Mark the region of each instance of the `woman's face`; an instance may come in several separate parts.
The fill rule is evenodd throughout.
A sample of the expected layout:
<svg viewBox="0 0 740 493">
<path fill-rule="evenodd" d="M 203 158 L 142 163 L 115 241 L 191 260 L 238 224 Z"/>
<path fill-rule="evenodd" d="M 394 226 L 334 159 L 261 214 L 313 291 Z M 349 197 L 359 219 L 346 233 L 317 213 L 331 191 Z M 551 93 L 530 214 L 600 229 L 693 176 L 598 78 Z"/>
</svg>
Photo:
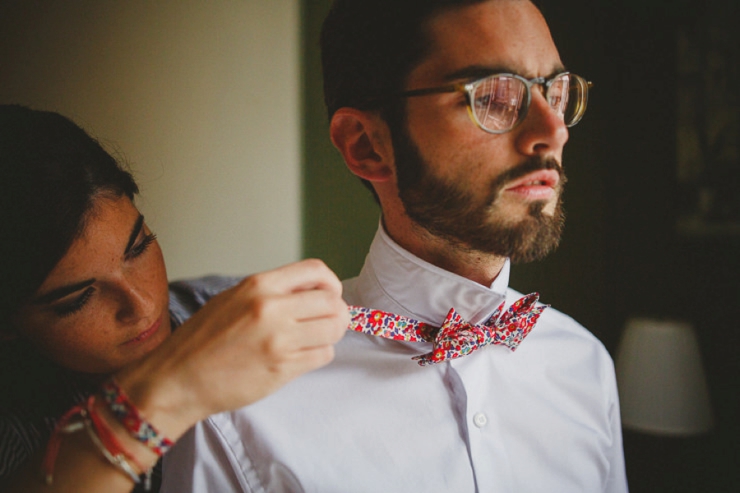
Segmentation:
<svg viewBox="0 0 740 493">
<path fill-rule="evenodd" d="M 151 352 L 170 335 L 171 329 L 168 308 L 168 287 L 163 256 L 155 237 L 144 224 L 143 217 L 127 197 L 101 196 L 88 216 L 83 234 L 73 242 L 67 253 L 54 268 L 28 303 L 23 305 L 13 321 L 18 336 L 26 339 L 45 355 L 62 366 L 78 371 L 90 373 L 111 373 Z"/>
</svg>

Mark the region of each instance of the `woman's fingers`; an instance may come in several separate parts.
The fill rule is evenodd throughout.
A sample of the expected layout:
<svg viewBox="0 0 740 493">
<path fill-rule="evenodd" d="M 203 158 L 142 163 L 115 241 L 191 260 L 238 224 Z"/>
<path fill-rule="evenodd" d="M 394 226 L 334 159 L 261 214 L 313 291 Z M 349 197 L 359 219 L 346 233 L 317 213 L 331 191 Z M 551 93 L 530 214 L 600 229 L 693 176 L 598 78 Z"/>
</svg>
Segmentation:
<svg viewBox="0 0 740 493">
<path fill-rule="evenodd" d="M 246 346 L 260 339 L 262 344 L 259 356 L 277 358 L 294 353 L 297 358 L 303 350 L 336 344 L 346 332 L 349 321 L 349 313 L 346 305 L 342 299 L 323 290 L 311 290 L 276 296 L 266 297 L 256 304 L 242 325 L 236 325 L 231 329 L 238 333 L 237 340 L 243 340 Z"/>
<path fill-rule="evenodd" d="M 283 316 L 289 316 L 298 322 L 326 318 L 338 318 L 347 322 L 345 328 L 349 322 L 349 313 L 346 303 L 337 295 L 324 290 L 311 290 L 309 291 L 300 291 L 284 295 L 272 297 L 273 309 Z"/>
<path fill-rule="evenodd" d="M 341 297 L 342 285 L 333 272 L 318 260 L 307 260 L 249 277 L 233 288 L 214 297 L 187 321 L 163 344 L 140 363 L 116 374 L 120 383 L 151 420 L 169 435 L 176 437 L 197 421 L 215 413 L 245 406 L 265 397 L 299 376 L 329 363 L 334 358 L 334 346 L 346 332 L 349 321 L 348 309 Z"/>
<path fill-rule="evenodd" d="M 259 295 L 277 295 L 309 290 L 324 290 L 341 296 L 342 288 L 341 283 L 334 273 L 321 261 L 316 259 L 308 259 L 254 275 L 247 278 L 240 284 L 242 290 Z"/>
<path fill-rule="evenodd" d="M 348 308 L 341 298 L 341 284 L 334 274 L 320 261 L 308 260 L 249 277 L 235 287 L 216 296 L 174 333 L 158 356 L 166 360 L 165 367 L 170 367 L 168 392 L 179 392 L 188 412 L 200 419 L 212 413 L 238 408 L 265 397 L 296 377 L 329 363 L 334 355 L 333 347 L 344 335 L 349 322 Z"/>
</svg>

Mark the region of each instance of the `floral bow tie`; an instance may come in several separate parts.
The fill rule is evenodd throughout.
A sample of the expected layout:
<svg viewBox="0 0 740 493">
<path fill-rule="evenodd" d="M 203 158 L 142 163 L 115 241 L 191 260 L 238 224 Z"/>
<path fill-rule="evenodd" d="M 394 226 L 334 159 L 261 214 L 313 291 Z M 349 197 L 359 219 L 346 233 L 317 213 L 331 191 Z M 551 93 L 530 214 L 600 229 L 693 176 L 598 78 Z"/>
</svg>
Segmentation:
<svg viewBox="0 0 740 493">
<path fill-rule="evenodd" d="M 406 317 L 374 309 L 357 306 L 349 306 L 351 318 L 350 329 L 362 333 L 390 339 L 412 342 L 433 342 L 432 352 L 412 358 L 422 366 L 461 357 L 490 344 L 497 344 L 507 346 L 513 351 L 530 332 L 541 314 L 549 305 L 537 305 L 539 293 L 531 293 L 515 302 L 502 314 L 506 302 L 501 303 L 493 314 L 484 324 L 478 325 L 467 322 L 452 307 L 441 327 L 438 327 Z"/>
</svg>

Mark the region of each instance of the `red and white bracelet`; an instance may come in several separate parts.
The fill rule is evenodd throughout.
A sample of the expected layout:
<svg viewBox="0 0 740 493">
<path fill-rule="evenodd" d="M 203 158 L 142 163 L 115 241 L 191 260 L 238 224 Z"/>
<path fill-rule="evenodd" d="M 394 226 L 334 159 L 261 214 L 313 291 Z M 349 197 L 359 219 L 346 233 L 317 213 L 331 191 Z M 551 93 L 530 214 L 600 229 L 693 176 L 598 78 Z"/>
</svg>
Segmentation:
<svg viewBox="0 0 740 493">
<path fill-rule="evenodd" d="M 151 470 L 144 468 L 131 453 L 126 450 L 115 437 L 114 433 L 97 413 L 94 408 L 95 396 L 90 396 L 84 405 L 78 405 L 69 410 L 58 422 L 49 440 L 42 464 L 42 470 L 46 484 L 51 485 L 53 481 L 53 471 L 61 443 L 62 434 L 70 434 L 85 429 L 93 443 L 109 463 L 121 471 L 137 485 L 141 482 L 141 475 L 145 476 L 145 489 L 149 491 Z"/>
</svg>

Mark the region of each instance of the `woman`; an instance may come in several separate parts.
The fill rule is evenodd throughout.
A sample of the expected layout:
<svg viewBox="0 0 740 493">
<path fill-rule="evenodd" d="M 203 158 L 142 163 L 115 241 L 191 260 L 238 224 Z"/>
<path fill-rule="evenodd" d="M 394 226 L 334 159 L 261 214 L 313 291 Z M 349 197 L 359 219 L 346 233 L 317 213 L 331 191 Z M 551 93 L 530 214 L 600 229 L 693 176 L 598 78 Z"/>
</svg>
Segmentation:
<svg viewBox="0 0 740 493">
<path fill-rule="evenodd" d="M 0 279 L 0 490 L 4 491 L 130 491 L 139 477 L 156 464 L 167 443 L 210 414 L 240 407 L 262 398 L 295 377 L 329 362 L 348 322 L 347 308 L 341 299 L 341 284 L 323 264 L 312 259 L 241 280 L 210 278 L 168 286 L 163 258 L 155 237 L 132 202 L 138 190 L 134 181 L 100 145 L 75 124 L 58 114 L 0 105 Z M 141 429 L 155 432 L 156 445 L 142 438 Z M 129 417 L 135 416 L 144 428 L 133 430 Z M 188 321 L 184 321 L 212 297 L 208 304 Z M 51 485 L 43 484 L 42 463 Z M 76 405 L 74 410 L 60 421 L 67 410 Z"/>
</svg>

